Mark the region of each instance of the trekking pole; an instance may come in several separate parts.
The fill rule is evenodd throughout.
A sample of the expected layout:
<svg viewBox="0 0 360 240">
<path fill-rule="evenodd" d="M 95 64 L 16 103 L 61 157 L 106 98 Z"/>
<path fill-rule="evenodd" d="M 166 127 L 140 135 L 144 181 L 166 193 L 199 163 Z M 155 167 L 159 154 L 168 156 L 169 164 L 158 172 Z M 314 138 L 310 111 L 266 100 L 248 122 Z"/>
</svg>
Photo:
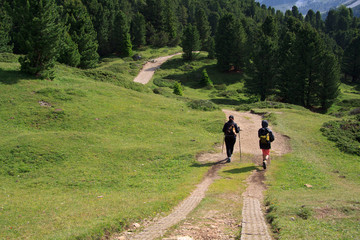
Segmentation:
<svg viewBox="0 0 360 240">
<path fill-rule="evenodd" d="M 222 147 L 222 155 L 223 153 L 224 147 L 225 137 L 223 138 Z"/>
<path fill-rule="evenodd" d="M 240 133 L 241 129 L 240 128 L 239 135 L 239 146 L 240 156 L 240 160 L 241 162 L 242 155 L 241 146 L 241 142 Z"/>
</svg>

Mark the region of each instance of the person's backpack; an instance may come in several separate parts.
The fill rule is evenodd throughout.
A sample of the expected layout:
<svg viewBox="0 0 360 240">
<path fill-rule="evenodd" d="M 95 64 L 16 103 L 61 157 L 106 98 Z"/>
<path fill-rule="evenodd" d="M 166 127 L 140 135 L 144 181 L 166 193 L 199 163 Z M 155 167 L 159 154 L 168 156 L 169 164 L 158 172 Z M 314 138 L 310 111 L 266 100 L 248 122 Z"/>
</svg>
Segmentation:
<svg viewBox="0 0 360 240">
<path fill-rule="evenodd" d="M 266 144 L 270 143 L 270 133 L 267 131 L 262 131 L 262 134 L 260 136 L 260 143 L 262 144 Z"/>
<path fill-rule="evenodd" d="M 227 135 L 236 135 L 236 131 L 235 126 L 234 124 L 231 124 L 228 128 L 225 133 Z"/>
</svg>

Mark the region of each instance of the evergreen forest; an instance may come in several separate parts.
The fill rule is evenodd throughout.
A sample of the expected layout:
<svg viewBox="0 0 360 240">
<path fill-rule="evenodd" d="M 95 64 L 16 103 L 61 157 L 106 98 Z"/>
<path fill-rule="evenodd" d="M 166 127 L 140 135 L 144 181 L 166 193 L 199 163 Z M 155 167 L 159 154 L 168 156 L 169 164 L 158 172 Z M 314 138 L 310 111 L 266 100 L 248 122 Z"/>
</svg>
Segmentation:
<svg viewBox="0 0 360 240">
<path fill-rule="evenodd" d="M 246 74 L 247 78 L 245 86 L 247 93 L 261 100 L 271 100 L 295 104 L 325 112 L 331 106 L 338 95 L 340 79 L 355 84 L 360 84 L 360 20 L 353 15 L 352 9 L 343 6 L 337 9 L 331 9 L 324 20 L 319 12 L 310 11 L 304 17 L 295 6 L 284 13 L 269 6 L 261 5 L 253 0 L 131 0 L 91 0 L 87 1 L 75 0 L 0 0 L 0 52 L 10 52 L 23 55 L 19 60 L 22 71 L 41 78 L 55 78 L 53 68 L 56 61 L 71 66 L 85 69 L 95 67 L 101 58 L 113 55 L 124 57 L 131 57 L 134 50 L 147 46 L 157 48 L 167 46 L 182 46 L 184 60 L 192 61 L 194 51 L 207 51 L 210 58 L 216 58 L 219 71 L 228 72 L 232 71 Z"/>
</svg>

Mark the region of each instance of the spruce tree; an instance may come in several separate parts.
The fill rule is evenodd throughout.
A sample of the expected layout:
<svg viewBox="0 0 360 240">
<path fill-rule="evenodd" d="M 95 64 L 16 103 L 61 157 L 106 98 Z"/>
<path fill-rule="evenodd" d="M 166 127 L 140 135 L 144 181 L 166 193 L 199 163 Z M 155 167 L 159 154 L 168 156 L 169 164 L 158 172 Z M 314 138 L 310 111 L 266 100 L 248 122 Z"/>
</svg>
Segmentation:
<svg viewBox="0 0 360 240">
<path fill-rule="evenodd" d="M 3 4 L 0 3 L 0 53 L 5 52 L 10 52 L 12 51 L 12 47 L 10 44 L 10 32 L 12 27 L 12 23 L 11 18 L 6 11 Z"/>
<path fill-rule="evenodd" d="M 267 17 L 261 27 L 262 31 L 262 36 L 256 41 L 254 49 L 252 53 L 252 58 L 249 65 L 248 73 L 252 78 L 247 79 L 245 86 L 248 92 L 260 96 L 260 100 L 262 101 L 266 100 L 267 97 L 272 94 L 275 88 L 275 82 L 278 69 L 277 61 L 278 59 L 277 55 L 278 49 L 277 37 L 276 30 L 275 22 L 273 17 Z"/>
<path fill-rule="evenodd" d="M 203 50 L 207 51 L 207 43 L 209 39 L 210 35 L 210 27 L 207 17 L 203 8 L 199 8 L 197 11 L 196 18 L 196 25 L 199 32 L 200 39 L 201 43 L 201 50 Z"/>
<path fill-rule="evenodd" d="M 196 27 L 190 24 L 185 28 L 184 32 L 181 45 L 184 53 L 182 55 L 184 60 L 193 60 L 193 51 L 196 51 L 200 49 L 200 41 L 199 34 Z"/>
<path fill-rule="evenodd" d="M 174 87 L 173 93 L 177 95 L 182 96 L 183 94 L 183 90 L 180 82 L 175 82 Z"/>
<path fill-rule="evenodd" d="M 215 38 L 215 44 L 217 63 L 218 67 L 223 71 L 229 71 L 233 66 L 235 70 L 239 70 L 245 64 L 246 48 L 245 44 L 246 42 L 246 35 L 243 28 L 242 24 L 238 21 L 235 20 L 233 14 L 227 14 L 220 19 L 218 29 Z"/>
<path fill-rule="evenodd" d="M 165 10 L 166 8 L 165 15 L 165 26 L 164 31 L 168 34 L 169 38 L 169 43 L 168 41 L 167 45 L 172 46 L 176 46 L 179 42 L 179 38 L 177 32 L 177 21 L 176 16 L 174 11 L 175 5 L 173 1 L 171 0 L 166 0 L 166 5 Z"/>
<path fill-rule="evenodd" d="M 213 83 L 209 77 L 206 69 L 205 68 L 202 72 L 202 74 L 201 85 L 205 87 L 211 88 L 213 87 Z"/>
<path fill-rule="evenodd" d="M 352 82 L 354 83 L 360 80 L 360 36 L 358 36 L 352 40 L 345 50 L 343 58 L 342 67 L 343 72 L 347 75 L 353 76 L 352 77 Z"/>
<path fill-rule="evenodd" d="M 210 37 L 208 42 L 207 44 L 208 54 L 208 58 L 211 59 L 215 59 L 216 55 L 215 48 L 215 41 L 213 37 Z"/>
<path fill-rule="evenodd" d="M 86 8 L 82 3 L 81 0 L 64 0 L 64 10 L 67 15 L 68 13 L 68 24 L 70 27 L 68 31 L 73 41 L 77 44 L 79 52 L 81 56 L 79 67 L 84 68 L 91 68 L 95 67 L 98 62 L 99 56 L 97 52 L 98 47 L 98 43 L 96 39 L 96 33 L 93 26 L 92 22 Z"/>
<path fill-rule="evenodd" d="M 146 43 L 146 30 L 145 19 L 143 15 L 139 12 L 134 16 L 131 26 L 131 28 L 132 44 L 137 47 L 144 46 Z"/>
<path fill-rule="evenodd" d="M 62 42 L 61 40 L 60 49 L 60 55 L 58 59 L 59 62 L 66 64 L 70 66 L 75 67 L 79 66 L 81 58 L 81 56 L 79 52 L 77 44 L 73 41 L 69 33 L 67 31 L 64 34 Z"/>
<path fill-rule="evenodd" d="M 322 57 L 322 61 L 320 67 L 320 73 L 319 75 L 320 79 L 320 83 L 318 87 L 318 93 L 317 93 L 320 103 L 321 108 L 325 111 L 329 109 L 339 95 L 340 77 L 339 78 L 340 72 L 339 67 L 336 59 L 334 55 L 328 50 Z"/>
<path fill-rule="evenodd" d="M 60 36 L 62 36 L 63 31 L 63 27 L 60 23 L 60 18 L 57 7 L 54 0 L 28 0 L 25 10 L 26 17 L 31 21 L 26 24 L 26 28 L 21 28 L 21 36 L 27 36 L 24 48 L 27 52 L 25 56 L 19 59 L 22 71 L 28 73 L 44 78 L 54 78 L 54 73 L 53 68 L 58 55 L 58 50 L 60 42 Z"/>
<path fill-rule="evenodd" d="M 125 14 L 121 11 L 119 11 L 116 17 L 115 22 L 115 27 L 114 29 L 115 33 L 113 34 L 114 38 L 115 46 L 115 50 L 119 55 L 123 57 L 127 57 L 132 55 L 132 45 L 129 32 L 130 30 L 128 22 Z"/>
</svg>

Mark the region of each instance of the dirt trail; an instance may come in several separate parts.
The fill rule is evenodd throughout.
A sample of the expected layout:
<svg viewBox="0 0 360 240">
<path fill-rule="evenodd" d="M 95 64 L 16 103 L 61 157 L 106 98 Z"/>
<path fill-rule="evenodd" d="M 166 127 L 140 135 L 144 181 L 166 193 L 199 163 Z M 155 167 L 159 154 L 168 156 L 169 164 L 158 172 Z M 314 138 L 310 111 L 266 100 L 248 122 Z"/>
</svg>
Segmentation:
<svg viewBox="0 0 360 240">
<path fill-rule="evenodd" d="M 145 64 L 140 72 L 134 80 L 134 82 L 142 83 L 143 84 L 147 84 L 151 79 L 155 72 L 164 62 L 173 57 L 177 55 L 179 55 L 182 53 L 178 53 L 171 55 L 157 58 L 148 62 Z"/>
<path fill-rule="evenodd" d="M 198 205 L 205 196 L 207 189 L 218 176 L 217 172 L 224 164 L 226 155 L 223 153 L 212 154 L 206 153 L 198 156 L 198 161 L 204 163 L 214 163 L 214 164 L 202 181 L 188 198 L 182 202 L 167 216 L 143 225 L 143 230 L 135 234 L 129 231 L 121 234 L 114 235 L 109 239 L 118 239 L 124 240 L 128 239 L 151 240 L 160 238 L 172 226 L 185 219 L 190 212 Z M 254 171 L 247 180 L 248 186 L 243 195 L 242 225 L 241 240 L 271 239 L 264 217 L 262 209 L 263 194 L 261 193 L 267 188 L 263 182 L 265 178 L 264 171 Z M 228 110 L 222 110 L 227 117 L 232 114 L 241 129 L 240 136 L 241 149 L 242 153 L 252 154 L 258 165 L 261 165 L 261 152 L 258 146 L 257 130 L 261 127 L 261 116 L 245 112 L 239 112 Z M 189 233 L 189 228 L 180 225 L 176 233 L 177 235 L 166 239 L 166 240 L 221 239 L 225 240 L 230 239 L 235 239 L 235 236 L 228 236 L 220 230 L 220 224 L 215 223 L 210 229 L 203 229 L 199 226 L 192 226 L 193 231 Z M 146 65 L 135 80 L 144 84 L 150 80 L 155 70 L 155 69 L 172 56 L 164 57 L 152 64 Z M 274 132 L 276 141 L 272 145 L 272 155 L 281 155 L 290 151 L 287 137 Z M 231 217 L 222 216 L 222 219 L 214 218 L 223 223 L 228 223 L 232 221 Z M 234 152 L 239 152 L 239 141 L 236 142 Z"/>
</svg>

